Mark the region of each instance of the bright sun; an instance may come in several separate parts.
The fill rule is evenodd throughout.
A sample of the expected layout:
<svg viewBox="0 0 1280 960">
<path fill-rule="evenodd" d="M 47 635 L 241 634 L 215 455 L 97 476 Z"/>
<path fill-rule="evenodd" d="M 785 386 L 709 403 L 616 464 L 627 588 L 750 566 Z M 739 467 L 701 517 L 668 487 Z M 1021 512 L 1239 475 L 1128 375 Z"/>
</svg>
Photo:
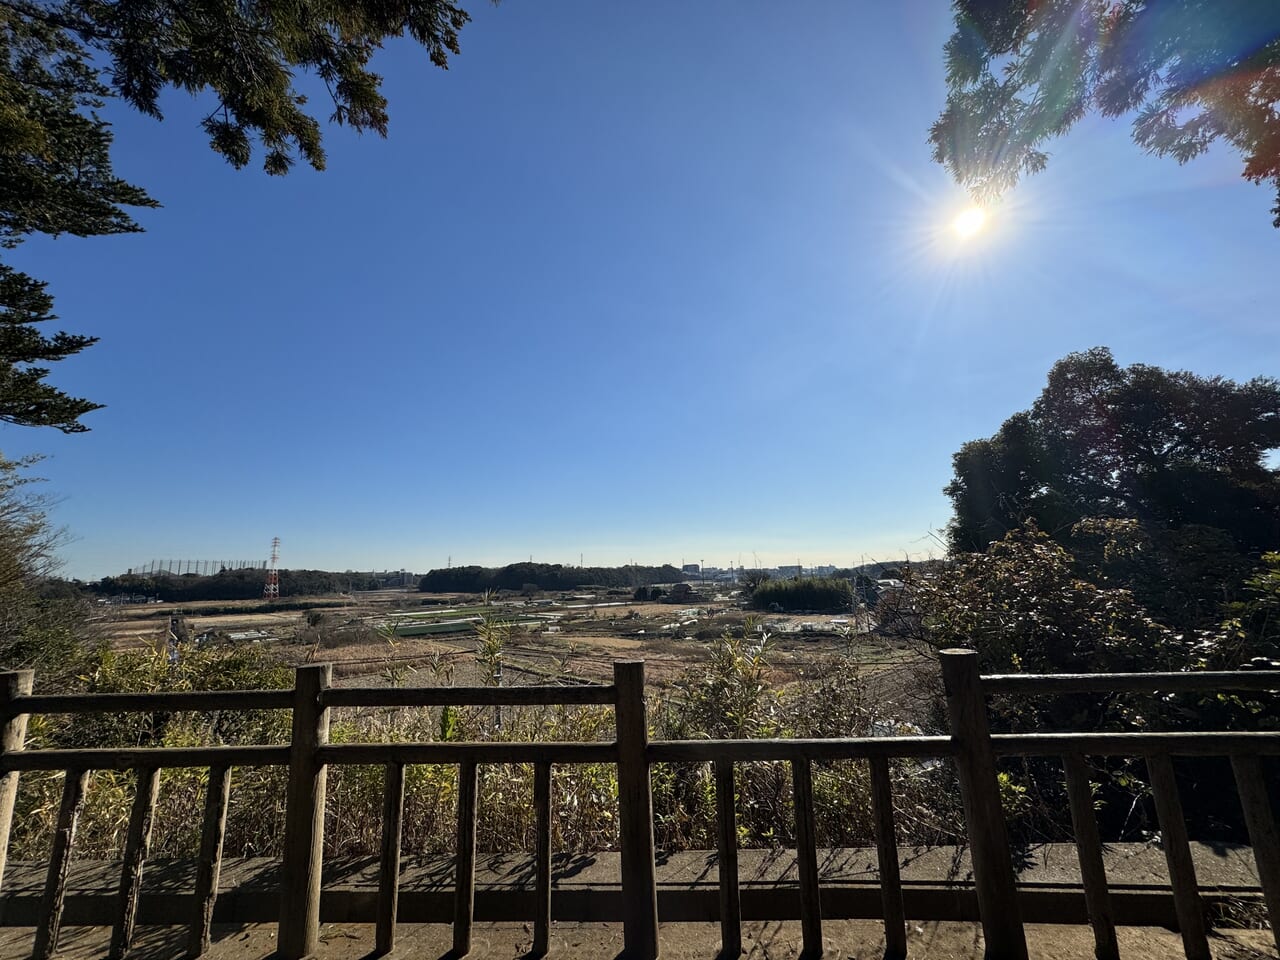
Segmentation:
<svg viewBox="0 0 1280 960">
<path fill-rule="evenodd" d="M 959 213 L 953 220 L 951 225 L 954 232 L 962 239 L 968 239 L 979 233 L 985 225 L 987 218 L 986 212 L 980 207 L 972 206 Z"/>
</svg>

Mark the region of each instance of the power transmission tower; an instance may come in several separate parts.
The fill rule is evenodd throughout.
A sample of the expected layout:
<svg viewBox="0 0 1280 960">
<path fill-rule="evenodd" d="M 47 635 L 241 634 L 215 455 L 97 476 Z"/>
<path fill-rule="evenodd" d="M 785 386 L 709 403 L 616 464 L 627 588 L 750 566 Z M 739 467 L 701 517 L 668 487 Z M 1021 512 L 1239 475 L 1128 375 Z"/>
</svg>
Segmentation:
<svg viewBox="0 0 1280 960">
<path fill-rule="evenodd" d="M 263 594 L 264 599 L 279 599 L 279 575 L 278 566 L 280 539 L 276 536 L 272 541 L 272 547 Z"/>
</svg>

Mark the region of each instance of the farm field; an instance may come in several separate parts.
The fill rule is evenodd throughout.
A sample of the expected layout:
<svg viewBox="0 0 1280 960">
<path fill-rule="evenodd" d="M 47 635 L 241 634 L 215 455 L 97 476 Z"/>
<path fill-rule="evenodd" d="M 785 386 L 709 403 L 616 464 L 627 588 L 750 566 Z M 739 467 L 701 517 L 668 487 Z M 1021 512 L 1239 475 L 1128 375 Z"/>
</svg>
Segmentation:
<svg viewBox="0 0 1280 960">
<path fill-rule="evenodd" d="M 289 663 L 333 662 L 336 683 L 475 684 L 476 625 L 487 615 L 511 623 L 511 635 L 503 656 L 503 682 L 512 685 L 553 682 L 607 681 L 616 659 L 645 659 L 649 684 L 666 687 L 709 658 L 712 641 L 726 630 L 740 630 L 748 614 L 730 597 L 686 605 L 630 601 L 602 595 L 490 601 L 478 596 L 437 595 L 403 591 L 381 591 L 367 594 L 289 599 L 286 611 L 255 601 L 123 606 L 103 608 L 94 624 L 102 637 L 118 649 L 164 648 L 171 616 L 182 616 L 193 643 L 254 642 Z M 838 653 L 856 660 L 868 678 L 880 678 L 881 686 L 898 687 L 892 680 L 922 667 L 924 658 L 904 643 L 869 632 L 873 624 L 867 615 L 755 614 L 772 638 L 771 681 L 783 687 Z"/>
</svg>

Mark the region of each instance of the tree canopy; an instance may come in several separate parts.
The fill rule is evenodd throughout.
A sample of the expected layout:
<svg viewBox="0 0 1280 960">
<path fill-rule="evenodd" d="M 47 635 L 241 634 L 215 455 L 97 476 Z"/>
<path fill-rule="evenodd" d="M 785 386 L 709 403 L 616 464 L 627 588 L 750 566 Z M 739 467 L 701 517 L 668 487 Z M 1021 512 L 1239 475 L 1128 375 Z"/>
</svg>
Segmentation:
<svg viewBox="0 0 1280 960">
<path fill-rule="evenodd" d="M 761 609 L 777 609 L 782 611 L 847 612 L 851 609 L 854 597 L 853 586 L 848 579 L 817 577 L 799 577 L 787 579 L 769 580 L 760 583 L 751 594 L 752 606 Z"/>
<path fill-rule="evenodd" d="M 1280 381 L 1262 377 L 1243 383 L 1139 364 L 1121 368 L 1106 348 L 1068 355 L 1050 370 L 1047 386 L 1030 409 L 1011 416 L 992 437 L 967 443 L 953 456 L 954 477 L 946 489 L 956 511 L 948 532 L 953 553 L 980 551 L 1029 521 L 1067 547 L 1103 579 L 1123 583 L 1166 618 L 1191 624 L 1213 618 L 1265 552 L 1280 545 L 1280 472 L 1268 464 L 1268 453 L 1280 447 Z"/>
<path fill-rule="evenodd" d="M 1230 144 L 1244 156 L 1243 177 L 1276 186 L 1275 226 L 1280 227 L 1280 121 L 1275 108 L 1280 96 L 1280 4 L 1252 0 L 953 0 L 955 31 L 945 47 L 948 93 L 946 108 L 929 133 L 936 159 L 980 198 L 991 198 L 1047 164 L 1046 144 L 1093 111 L 1109 117 L 1133 116 L 1133 140 L 1146 151 L 1184 163 L 1205 151 L 1217 139 Z"/>
<path fill-rule="evenodd" d="M 210 108 L 201 124 L 212 148 L 239 169 L 250 163 L 256 141 L 267 173 L 284 175 L 299 157 L 319 171 L 325 166 L 320 124 L 297 85 L 299 75 L 317 76 L 331 101 L 330 121 L 386 135 L 389 119 L 380 77 L 369 69 L 372 56 L 386 40 L 406 34 L 425 48 L 433 64 L 445 68 L 469 15 L 452 0 L 324 0 L 308 3 L 141 0 L 0 0 L 0 249 L 11 249 L 33 234 L 89 237 L 140 231 L 126 208 L 158 206 L 144 190 L 114 175 L 111 163 L 112 132 L 97 112 L 113 98 L 159 120 L 161 94 L 169 87 L 207 98 Z M 79 419 L 100 405 L 68 395 L 45 383 L 49 364 L 85 349 L 96 338 L 59 333 L 46 338 L 32 325 L 53 320 L 51 299 L 41 282 L 0 262 L 0 421 L 79 432 L 87 429 Z"/>
<path fill-rule="evenodd" d="M 66 32 L 0 3 L 0 249 L 13 249 L 31 234 L 91 236 L 135 232 L 140 229 L 122 207 L 157 205 L 144 191 L 114 176 L 109 155 L 112 138 L 109 127 L 95 114 L 109 92 L 92 67 L 87 50 Z M 66 394 L 45 382 L 49 364 L 64 359 L 95 342 L 95 338 L 61 333 L 46 338 L 34 325 L 53 320 L 51 299 L 41 282 L 0 262 L 0 420 L 17 424 L 55 427 L 66 432 L 84 431 L 78 418 L 100 406 Z"/>
</svg>

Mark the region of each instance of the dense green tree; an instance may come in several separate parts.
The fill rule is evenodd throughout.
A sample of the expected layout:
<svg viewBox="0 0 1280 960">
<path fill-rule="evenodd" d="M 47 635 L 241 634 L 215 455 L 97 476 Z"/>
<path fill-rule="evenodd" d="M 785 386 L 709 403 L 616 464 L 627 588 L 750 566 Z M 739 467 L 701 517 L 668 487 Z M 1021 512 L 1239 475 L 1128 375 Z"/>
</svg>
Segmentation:
<svg viewBox="0 0 1280 960">
<path fill-rule="evenodd" d="M 783 611 L 847 612 L 852 608 L 854 593 L 850 581 L 838 578 L 808 577 L 797 577 L 788 579 L 768 580 L 760 583 L 754 590 L 751 598 L 753 606 L 762 609 L 777 609 Z"/>
<path fill-rule="evenodd" d="M 1030 410 L 1013 415 L 992 438 L 966 443 L 954 457 L 954 478 L 946 489 L 956 511 L 948 533 L 953 553 L 978 551 L 1029 521 L 1094 564 L 1100 575 L 1137 591 L 1145 604 L 1174 622 L 1195 624 L 1213 618 L 1263 552 L 1280 544 L 1280 472 L 1267 464 L 1267 453 L 1280 446 L 1280 382 L 1262 377 L 1246 383 L 1141 365 L 1120 368 L 1108 350 L 1099 348 L 1066 357 L 1051 369 L 1047 386 Z M 1129 546 L 1110 545 L 1110 561 L 1103 565 L 1097 552 L 1118 536 Z M 1099 528 L 1099 521 L 1131 521 L 1131 528 Z"/>
<path fill-rule="evenodd" d="M 45 364 L 56 362 L 76 353 L 95 342 L 97 338 L 59 332 L 50 338 L 35 329 L 34 324 L 54 319 L 51 313 L 52 299 L 45 291 L 45 285 L 0 263 L 0 421 L 28 426 L 52 426 L 69 433 L 87 430 L 78 418 L 102 406 L 87 400 L 73 397 L 44 381 L 50 370 Z"/>
<path fill-rule="evenodd" d="M 249 162 L 257 141 L 267 173 L 285 174 L 299 156 L 317 170 L 326 164 L 319 125 L 294 81 L 303 73 L 320 78 L 332 102 L 331 121 L 385 135 L 389 118 L 379 76 L 369 69 L 370 59 L 386 40 L 406 34 L 425 48 L 434 64 L 445 68 L 468 14 L 450 0 L 324 0 L 308 3 L 147 0 L 0 0 L 0 248 L 11 249 L 31 234 L 90 236 L 135 232 L 141 229 L 124 208 L 157 206 L 143 190 L 115 176 L 111 164 L 112 131 L 96 112 L 111 98 L 119 98 L 145 114 L 160 118 L 160 95 L 169 87 L 208 97 L 210 109 L 201 124 L 212 148 L 239 169 Z M 41 282 L 0 263 L 0 420 L 73 432 L 86 430 L 79 418 L 100 405 L 69 396 L 44 382 L 48 366 L 91 345 L 96 338 L 59 333 L 45 338 L 33 325 L 52 319 L 52 301 Z"/>
<path fill-rule="evenodd" d="M 1148 152 L 1186 162 L 1221 138 L 1244 155 L 1244 178 L 1277 186 L 1276 225 L 1280 227 L 1280 122 L 1275 109 L 1280 97 L 1280 4 L 1250 0 L 953 0 L 956 29 L 945 48 L 948 88 L 947 106 L 929 133 L 936 159 L 979 197 L 993 197 L 1047 164 L 1046 142 L 1062 134 L 1092 110 L 1111 117 L 1132 116 L 1134 141 Z"/>
<path fill-rule="evenodd" d="M 1100 586 L 1081 576 L 1071 554 L 1031 524 L 1011 531 L 982 551 L 964 554 L 936 578 L 913 580 L 911 590 L 932 644 L 939 647 L 968 646 L 978 650 L 982 672 L 1071 673 L 1185 669 L 1194 665 L 1195 642 L 1155 622 L 1125 589 Z"/>
<path fill-rule="evenodd" d="M 62 29 L 0 3 L 0 249 L 12 249 L 32 234 L 91 236 L 133 232 L 140 229 L 122 207 L 157 205 L 144 192 L 113 175 L 109 154 L 112 138 L 109 127 L 95 113 L 109 92 L 93 68 L 86 49 Z M 96 338 L 60 333 L 46 338 L 34 325 L 53 320 L 51 299 L 42 283 L 0 262 L 0 420 L 16 424 L 55 427 L 69 433 L 87 429 L 78 419 L 99 405 L 67 395 L 45 381 L 49 364 L 81 351 Z"/>
<path fill-rule="evenodd" d="M 971 647 L 977 652 L 982 673 L 1086 673 L 1239 669 L 1275 649 L 1259 636 L 1269 631 L 1276 606 L 1275 563 L 1270 562 L 1251 582 L 1249 604 L 1238 606 L 1240 620 L 1199 630 L 1175 629 L 1155 616 L 1129 588 L 1114 582 L 1096 582 L 1091 567 L 1030 524 L 1010 532 L 980 552 L 964 553 L 932 577 L 910 578 L 908 594 L 925 641 L 934 648 Z M 995 731 L 1276 729 L 1280 715 L 1268 696 L 1253 700 L 1224 694 L 1138 695 L 1059 694 L 1051 696 L 1000 695 L 991 699 L 989 716 Z M 1214 787 L 1229 770 L 1217 759 L 1186 761 L 1179 768 L 1189 785 L 1185 811 L 1199 836 L 1240 837 L 1239 809 L 1233 796 Z M 1019 830 L 1024 838 L 1068 828 L 1059 761 L 1039 759 L 1003 761 L 1003 772 L 1036 803 Z M 1105 833 L 1125 835 L 1151 814 L 1140 783 L 1147 774 L 1139 761 L 1101 761 L 1095 770 L 1102 787 L 1097 795 Z M 1108 562 L 1118 563 L 1147 549 L 1135 524 L 1124 523 L 1110 533 Z"/>
<path fill-rule="evenodd" d="M 87 586 L 88 591 L 99 596 L 138 595 L 178 603 L 227 600 L 253 600 L 262 598 L 266 579 L 266 569 L 259 568 L 225 569 L 207 577 L 190 574 L 175 575 L 162 573 L 151 575 L 129 574 L 117 577 L 105 577 Z M 378 588 L 377 582 L 366 575 L 315 570 L 284 569 L 280 571 L 279 595 L 283 598 L 327 595 Z"/>
<path fill-rule="evenodd" d="M 479 593 L 489 590 L 523 591 L 528 585 L 535 585 L 540 590 L 567 590 L 583 587 L 626 588 L 678 581 L 683 577 L 681 571 L 669 565 L 658 566 L 586 567 L 526 562 L 522 562 L 498 568 L 489 568 L 472 565 L 431 570 L 419 580 L 419 589 L 424 592 L 463 593 Z"/>
<path fill-rule="evenodd" d="M 1269 552 L 1263 556 L 1261 564 L 1243 584 L 1242 599 L 1228 606 L 1228 612 L 1232 619 L 1228 621 L 1227 628 L 1235 631 L 1233 636 L 1236 641 L 1246 647 L 1249 659 L 1271 661 L 1266 665 L 1272 666 L 1280 657 L 1280 552 Z"/>
<path fill-rule="evenodd" d="M 29 26 L 40 25 L 105 63 L 111 92 L 145 114 L 160 118 L 159 99 L 167 86 L 210 98 L 211 109 L 202 123 L 212 147 L 239 168 L 250 162 L 255 138 L 264 149 L 263 168 L 274 175 L 288 171 L 298 155 L 318 170 L 325 166 L 319 121 L 305 109 L 308 98 L 295 86 L 298 74 L 311 74 L 322 80 L 332 102 L 331 121 L 385 135 L 388 123 L 387 102 L 381 91 L 381 77 L 369 70 L 370 58 L 388 40 L 406 35 L 425 48 L 433 64 L 447 68 L 449 53 L 459 53 L 458 34 L 470 16 L 452 0 L 324 0 L 303 4 L 262 0 L 250 2 L 150 0 L 64 0 L 44 3 L 4 0 L 0 9 Z"/>
</svg>

